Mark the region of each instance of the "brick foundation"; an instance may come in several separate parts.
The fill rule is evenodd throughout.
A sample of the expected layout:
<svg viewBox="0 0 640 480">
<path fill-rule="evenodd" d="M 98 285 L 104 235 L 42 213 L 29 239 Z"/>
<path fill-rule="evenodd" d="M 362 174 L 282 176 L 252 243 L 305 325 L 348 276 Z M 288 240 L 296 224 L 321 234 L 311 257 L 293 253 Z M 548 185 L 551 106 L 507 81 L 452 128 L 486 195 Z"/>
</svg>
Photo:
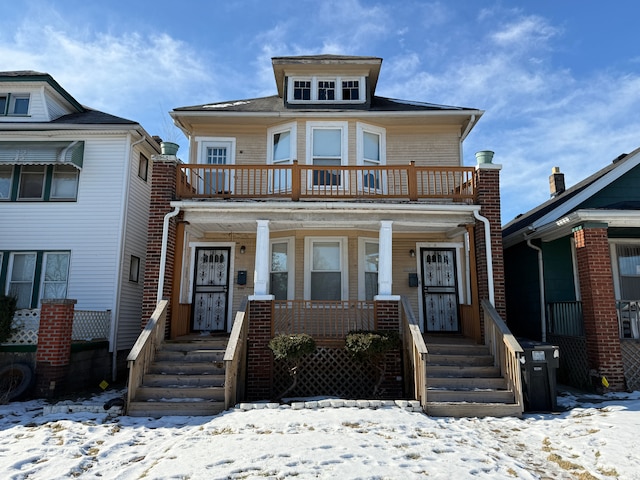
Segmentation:
<svg viewBox="0 0 640 480">
<path fill-rule="evenodd" d="M 625 385 L 614 291 L 613 286 L 610 252 L 606 224 L 585 224 L 574 229 L 578 274 L 579 279 L 589 368 L 596 371 L 598 376 L 605 376 L 609 383 L 609 389 L 615 391 L 625 390 Z"/>
<path fill-rule="evenodd" d="M 383 394 L 384 398 L 403 398 L 403 377 L 401 355 L 400 348 L 397 351 L 389 352 L 385 354 L 385 377 L 380 387 Z M 400 332 L 400 301 L 375 301 L 375 312 L 377 324 L 377 329 L 381 331 L 395 331 Z"/>
<path fill-rule="evenodd" d="M 250 301 L 248 307 L 248 345 L 246 399 L 255 400 L 270 399 L 272 395 L 273 355 L 268 345 L 272 337 L 272 301 Z"/>
</svg>

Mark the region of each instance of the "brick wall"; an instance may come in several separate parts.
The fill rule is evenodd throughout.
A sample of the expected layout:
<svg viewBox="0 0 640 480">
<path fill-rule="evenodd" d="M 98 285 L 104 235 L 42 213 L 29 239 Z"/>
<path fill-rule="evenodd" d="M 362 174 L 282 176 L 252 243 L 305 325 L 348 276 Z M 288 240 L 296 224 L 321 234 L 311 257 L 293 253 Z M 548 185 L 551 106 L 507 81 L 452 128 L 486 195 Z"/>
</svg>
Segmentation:
<svg viewBox="0 0 640 480">
<path fill-rule="evenodd" d="M 156 307 L 159 278 L 164 218 L 166 214 L 173 210 L 170 205 L 171 200 L 175 200 L 177 160 L 176 156 L 155 155 L 151 157 L 153 162 L 151 187 L 152 185 L 148 230 L 147 250 L 143 292 L 142 327 L 143 329 Z M 163 298 L 170 298 L 172 285 L 176 235 L 176 217 L 170 219 L 167 251 Z M 168 319 L 170 317 L 171 304 L 169 305 Z"/>
<path fill-rule="evenodd" d="M 385 398 L 403 398 L 403 376 L 401 360 L 401 352 L 399 348 L 397 351 L 389 352 L 385 354 L 385 377 L 381 385 L 381 389 Z M 377 330 L 384 331 L 395 331 L 400 332 L 400 301 L 375 301 L 375 310 Z"/>
<path fill-rule="evenodd" d="M 40 320 L 36 356 L 36 392 L 38 396 L 47 398 L 52 397 L 64 391 L 67 387 L 66 382 L 67 372 L 69 368 L 71 353 L 71 344 L 75 304 L 78 300 L 64 299 L 48 299 L 41 302 Z"/>
<path fill-rule="evenodd" d="M 624 377 L 613 282 L 610 253 L 608 241 L 607 226 L 602 224 L 587 224 L 574 228 L 578 274 L 580 286 L 589 367 L 607 378 L 611 390 L 618 391 L 625 390 Z"/>
<path fill-rule="evenodd" d="M 268 344 L 272 337 L 272 301 L 250 301 L 248 305 L 248 346 L 246 395 L 248 400 L 270 399 L 272 395 L 273 355 Z"/>
</svg>

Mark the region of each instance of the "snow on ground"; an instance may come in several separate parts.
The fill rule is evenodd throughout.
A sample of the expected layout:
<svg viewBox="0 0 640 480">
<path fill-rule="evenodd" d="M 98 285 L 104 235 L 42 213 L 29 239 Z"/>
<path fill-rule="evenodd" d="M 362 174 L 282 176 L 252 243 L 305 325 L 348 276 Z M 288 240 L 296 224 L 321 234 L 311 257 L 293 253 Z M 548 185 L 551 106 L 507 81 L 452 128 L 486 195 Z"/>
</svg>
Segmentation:
<svg viewBox="0 0 640 480">
<path fill-rule="evenodd" d="M 110 416 L 96 408 L 99 413 L 43 413 L 46 401 L 15 402 L 0 406 L 0 479 L 60 479 L 64 478 L 137 479 L 260 479 L 268 478 L 411 479 L 519 478 L 526 479 L 640 479 L 640 391 L 629 394 L 578 397 L 563 393 L 558 402 L 567 411 L 551 414 L 527 414 L 522 418 L 435 418 L 393 407 L 375 409 L 333 408 L 293 410 L 289 408 L 231 411 L 212 417 L 166 417 L 157 419 Z M 87 405 L 101 405 L 123 392 L 110 391 L 80 403 Z"/>
</svg>

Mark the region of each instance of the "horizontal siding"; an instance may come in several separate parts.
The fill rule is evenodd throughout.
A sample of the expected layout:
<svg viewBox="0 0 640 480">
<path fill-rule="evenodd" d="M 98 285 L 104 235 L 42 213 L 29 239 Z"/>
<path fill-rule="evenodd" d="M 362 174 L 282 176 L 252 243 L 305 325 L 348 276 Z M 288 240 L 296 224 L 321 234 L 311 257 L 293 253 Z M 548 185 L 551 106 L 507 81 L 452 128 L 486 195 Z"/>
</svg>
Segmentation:
<svg viewBox="0 0 640 480">
<path fill-rule="evenodd" d="M 9 123 L 18 121 L 21 122 L 45 122 L 50 120 L 47 116 L 44 101 L 43 90 L 41 85 L 29 83 L 3 83 L 0 86 L 0 92 L 3 93 L 17 94 L 30 93 L 29 108 L 29 112 L 28 116 L 0 116 L 0 122 L 5 122 Z"/>
<path fill-rule="evenodd" d="M 47 107 L 49 114 L 49 120 L 53 120 L 58 118 L 69 113 L 69 110 L 65 109 L 60 103 L 49 94 L 45 90 L 45 99 Z"/>
</svg>

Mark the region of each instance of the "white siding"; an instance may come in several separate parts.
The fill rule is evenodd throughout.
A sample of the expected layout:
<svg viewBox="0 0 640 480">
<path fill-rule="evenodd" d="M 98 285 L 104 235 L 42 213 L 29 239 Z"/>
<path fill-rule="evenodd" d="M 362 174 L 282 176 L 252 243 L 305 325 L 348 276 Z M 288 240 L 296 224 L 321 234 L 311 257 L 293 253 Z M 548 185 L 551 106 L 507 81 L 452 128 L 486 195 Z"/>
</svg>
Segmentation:
<svg viewBox="0 0 640 480">
<path fill-rule="evenodd" d="M 45 100 L 47 104 L 47 108 L 49 113 L 49 120 L 54 120 L 66 114 L 70 113 L 70 111 L 64 107 L 55 99 L 49 94 L 45 90 Z"/>
</svg>

